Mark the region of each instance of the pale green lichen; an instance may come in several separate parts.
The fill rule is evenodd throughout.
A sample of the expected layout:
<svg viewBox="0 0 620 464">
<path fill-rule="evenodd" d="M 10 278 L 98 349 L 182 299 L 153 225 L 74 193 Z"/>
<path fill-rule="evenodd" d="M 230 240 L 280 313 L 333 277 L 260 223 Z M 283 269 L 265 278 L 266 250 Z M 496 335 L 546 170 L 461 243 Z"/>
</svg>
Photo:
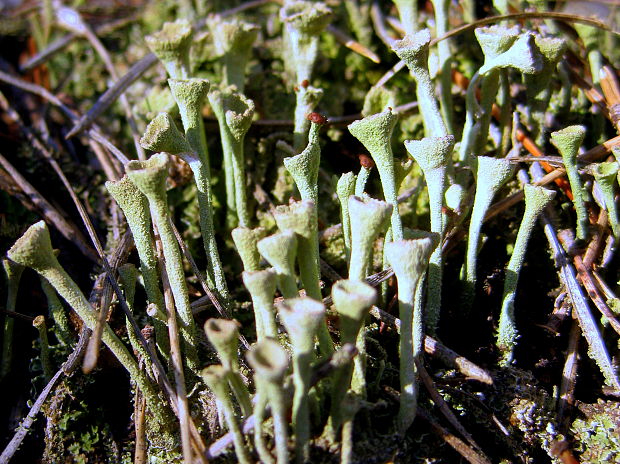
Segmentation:
<svg viewBox="0 0 620 464">
<path fill-rule="evenodd" d="M 126 166 L 127 175 L 131 181 L 148 199 L 152 215 L 160 236 L 165 260 L 166 270 L 180 319 L 180 332 L 189 367 L 197 374 L 199 367 L 196 347 L 197 343 L 195 325 L 189 299 L 182 261 L 181 252 L 175 235 L 170 222 L 166 189 L 166 180 L 168 176 L 169 156 L 163 152 L 154 155 L 146 161 L 130 161 Z"/>
<path fill-rule="evenodd" d="M 295 272 L 295 261 L 297 254 L 297 236 L 293 230 L 286 230 L 266 237 L 257 242 L 257 247 L 259 252 L 269 263 L 275 269 L 278 289 L 285 298 L 293 298 L 298 296 L 297 286 Z"/>
<path fill-rule="evenodd" d="M 417 99 L 419 103 L 421 112 L 426 130 L 426 136 L 445 137 L 448 133 L 445 124 L 441 115 L 428 69 L 428 61 L 430 38 L 430 32 L 427 28 L 421 31 L 412 35 L 407 35 L 403 40 L 395 42 L 392 47 L 394 51 L 400 59 L 404 61 L 416 82 Z"/>
<path fill-rule="evenodd" d="M 348 205 L 349 197 L 353 195 L 355 191 L 356 177 L 353 172 L 349 172 L 343 174 L 339 179 L 337 183 L 336 191 L 339 201 L 341 209 L 341 216 L 342 232 L 344 240 L 346 257 L 348 262 L 350 258 L 351 244 L 351 230 L 349 209 Z"/>
<path fill-rule="evenodd" d="M 213 221 L 212 194 L 208 165 L 196 150 L 202 150 L 206 143 L 204 136 L 199 136 L 196 132 L 203 128 L 201 120 L 199 124 L 194 119 L 203 117 L 193 114 L 196 111 L 185 108 L 182 113 L 191 113 L 194 123 L 187 122 L 187 117 L 183 118 L 186 125 L 186 137 L 193 134 L 194 144 L 190 143 L 178 130 L 170 115 L 166 113 L 161 113 L 154 119 L 149 124 L 140 142 L 143 147 L 153 151 L 161 151 L 177 155 L 189 165 L 194 175 L 200 213 L 199 220 L 203 245 L 208 258 L 207 279 L 211 287 L 215 287 L 222 298 L 227 301 L 230 297 L 216 242 Z M 204 93 L 209 87 L 202 85 L 204 81 L 174 81 L 175 94 L 188 92 L 197 85 Z M 201 108 L 205 93 L 198 100 L 192 103 L 188 103 L 189 107 Z M 207 153 L 203 149 L 203 154 Z"/>
<path fill-rule="evenodd" d="M 466 299 L 470 305 L 473 298 L 476 281 L 476 267 L 481 228 L 487 211 L 495 195 L 499 189 L 514 174 L 514 166 L 507 160 L 481 156 L 477 158 L 477 176 L 476 191 L 473 209 L 470 221 L 465 266 L 466 276 L 465 289 Z"/>
<path fill-rule="evenodd" d="M 573 196 L 573 202 L 577 215 L 577 238 L 584 240 L 587 238 L 589 220 L 586 206 L 589 196 L 579 175 L 577 163 L 577 155 L 585 136 L 586 130 L 584 126 L 574 125 L 555 132 L 551 133 L 551 143 L 556 146 L 562 157 Z"/>
<path fill-rule="evenodd" d="M 617 402 L 607 401 L 599 401 L 599 404 L 583 405 L 579 408 L 586 416 L 577 418 L 571 425 L 571 429 L 575 442 L 575 450 L 579 455 L 580 462 L 597 463 L 606 463 L 617 462 L 620 458 L 620 407 Z"/>
<path fill-rule="evenodd" d="M 275 340 L 265 339 L 252 346 L 247 355 L 248 362 L 255 371 L 254 377 L 257 391 L 256 398 L 256 405 L 254 409 L 255 425 L 255 441 L 257 450 L 262 462 L 274 462 L 266 447 L 262 432 L 265 408 L 269 404 L 274 420 L 274 432 L 276 444 L 277 464 L 285 464 L 289 462 L 288 443 L 288 433 L 287 402 L 283 386 L 284 378 L 287 372 L 289 364 L 289 355 Z"/>
<path fill-rule="evenodd" d="M 244 227 L 239 227 L 232 230 L 231 235 L 240 256 L 242 260 L 245 271 L 255 271 L 259 270 L 260 256 L 257 246 L 258 241 L 265 237 L 266 231 L 263 227 L 259 227 L 252 229 Z"/>
<path fill-rule="evenodd" d="M 278 305 L 278 312 L 280 319 L 287 331 L 293 352 L 293 380 L 294 388 L 292 422 L 295 438 L 296 460 L 301 463 L 308 461 L 309 453 L 310 426 L 309 403 L 311 364 L 314 359 L 314 338 L 320 325 L 324 323 L 325 307 L 321 302 L 306 297 L 287 299 Z"/>
<path fill-rule="evenodd" d="M 227 203 L 229 216 L 228 221 L 232 223 L 236 222 L 230 215 L 236 213 L 238 225 L 244 227 L 250 227 L 250 216 L 247 200 L 244 149 L 244 142 L 245 136 L 251 125 L 255 109 L 253 101 L 236 91 L 234 87 L 223 87 L 210 90 L 208 97 L 214 112 L 218 120 L 222 145 L 226 183 Z"/>
<path fill-rule="evenodd" d="M 425 274 L 431 253 L 438 244 L 436 234 L 424 238 L 394 241 L 385 245 L 385 251 L 388 261 L 393 268 L 398 282 L 399 316 L 401 323 L 399 350 L 400 384 L 400 405 L 396 424 L 399 432 L 403 435 L 413 422 L 417 409 L 418 386 L 417 373 L 414 361 L 422 354 L 423 334 L 423 314 L 414 314 L 418 284 Z"/>
<path fill-rule="evenodd" d="M 211 318 L 206 321 L 204 325 L 205 334 L 217 352 L 223 367 L 227 372 L 228 381 L 245 417 L 249 417 L 252 409 L 249 392 L 240 374 L 238 351 L 239 325 L 238 321 L 223 319 Z"/>
<path fill-rule="evenodd" d="M 497 339 L 497 345 L 502 353 L 502 364 L 507 365 L 514 360 L 514 349 L 517 343 L 518 334 L 514 312 L 517 285 L 520 271 L 523 265 L 528 240 L 539 216 L 555 197 L 555 191 L 532 185 L 525 184 L 525 209 L 511 258 L 507 267 L 506 278 L 504 285 L 502 307 L 500 315 Z"/>
<path fill-rule="evenodd" d="M 451 134 L 443 137 L 428 137 L 421 140 L 415 140 L 405 141 L 405 147 L 409 154 L 420 166 L 424 174 L 428 190 L 431 220 L 431 231 L 438 233 L 441 241 L 445 230 L 443 219 L 444 198 L 447 181 L 447 173 L 454 145 L 454 138 Z M 442 281 L 442 247 L 437 247 L 431 256 L 428 281 L 427 312 L 427 326 L 430 333 L 435 332 L 440 316 Z"/>
<path fill-rule="evenodd" d="M 251 55 L 252 45 L 256 40 L 259 30 L 257 25 L 235 19 L 229 20 L 223 20 L 219 15 L 208 18 L 207 23 L 211 32 L 216 53 L 221 59 L 223 63 L 222 85 L 235 85 L 237 90 L 242 93 L 245 86 L 245 70 L 248 61 Z"/>
<path fill-rule="evenodd" d="M 269 338 L 277 339 L 278 333 L 275 316 L 275 311 L 273 303 L 277 279 L 277 275 L 274 269 L 270 269 L 251 271 L 244 271 L 242 275 L 243 281 L 251 296 L 255 318 L 255 323 L 257 339 L 259 341 Z"/>
<path fill-rule="evenodd" d="M 360 141 L 369 152 L 375 163 L 379 172 L 385 200 L 393 206 L 391 222 L 393 240 L 401 240 L 403 236 L 402 223 L 398 209 L 397 192 L 394 164 L 394 158 L 391 146 L 391 138 L 398 116 L 389 109 L 388 110 L 354 122 L 348 126 L 350 133 Z"/>
<path fill-rule="evenodd" d="M 174 78 L 185 79 L 189 76 L 190 69 L 189 62 L 189 51 L 192 41 L 192 29 L 190 23 L 185 20 L 178 20 L 178 21 L 165 23 L 160 31 L 145 37 L 145 41 L 151 50 L 164 65 L 170 77 Z"/>
<path fill-rule="evenodd" d="M 9 259 L 25 267 L 30 267 L 49 281 L 62 298 L 73 308 L 87 327 L 94 331 L 99 317 L 77 285 L 69 276 L 59 263 L 53 251 L 49 232 L 44 222 L 40 221 L 29 228 L 17 241 L 7 253 Z M 125 368 L 136 383 L 146 398 L 149 408 L 160 423 L 165 424 L 170 421 L 170 412 L 159 399 L 156 389 L 144 372 L 139 367 L 135 359 L 107 323 L 103 327 L 102 340 Z"/>
</svg>

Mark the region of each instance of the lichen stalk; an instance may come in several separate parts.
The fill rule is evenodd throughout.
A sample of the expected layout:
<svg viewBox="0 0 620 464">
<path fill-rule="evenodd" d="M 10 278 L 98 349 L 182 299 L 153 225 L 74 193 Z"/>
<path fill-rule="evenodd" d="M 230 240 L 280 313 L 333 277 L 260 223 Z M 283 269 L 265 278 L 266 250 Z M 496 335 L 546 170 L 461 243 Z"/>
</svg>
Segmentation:
<svg viewBox="0 0 620 464">
<path fill-rule="evenodd" d="M 294 118 L 293 147 L 295 151 L 302 151 L 307 144 L 309 139 L 309 131 L 312 126 L 307 116 L 314 111 L 323 95 L 323 90 L 315 87 L 302 85 L 297 87 L 296 92 L 296 102 Z"/>
<path fill-rule="evenodd" d="M 269 263 L 275 269 L 277 286 L 284 298 L 294 298 L 298 296 L 297 286 L 295 272 L 295 261 L 297 253 L 297 237 L 294 231 L 288 230 L 267 237 L 257 242 L 257 247 L 259 252 Z"/>
<path fill-rule="evenodd" d="M 244 142 L 245 136 L 251 125 L 255 109 L 254 103 L 242 94 L 236 91 L 234 87 L 223 87 L 219 89 L 211 89 L 208 96 L 210 103 L 218 121 L 222 146 L 226 182 L 227 204 L 229 215 L 229 223 L 231 221 L 238 222 L 238 226 L 245 227 L 250 227 L 250 218 L 247 201 L 244 150 Z M 231 213 L 236 213 L 236 221 L 230 217 Z"/>
<path fill-rule="evenodd" d="M 318 301 L 322 300 L 320 284 L 317 215 L 315 203 L 309 200 L 302 201 L 276 207 L 273 212 L 276 223 L 281 231 L 291 230 L 296 233 L 298 242 L 297 257 L 300 273 L 300 278 L 308 296 Z M 325 356 L 331 355 L 334 351 L 334 346 L 325 319 L 319 324 L 318 335 L 321 353 Z"/>
<path fill-rule="evenodd" d="M 78 315 L 89 329 L 94 330 L 98 320 L 97 315 L 84 295 L 79 288 L 62 267 L 54 255 L 48 230 L 44 222 L 40 221 L 29 228 L 7 253 L 8 257 L 22 266 L 31 268 L 48 280 L 58 293 Z M 128 372 L 131 378 L 137 385 L 143 393 L 150 409 L 159 423 L 166 424 L 171 420 L 170 412 L 162 403 L 154 386 L 148 379 L 126 347 L 106 322 L 102 334 L 102 340 Z"/>
<path fill-rule="evenodd" d="M 19 285 L 24 268 L 25 267 L 7 258 L 3 258 L 2 263 L 7 279 L 7 288 L 6 311 L 15 311 Z M 5 315 L 4 320 L 3 329 L 2 364 L 0 370 L 0 379 L 4 379 L 11 369 L 13 346 L 13 337 L 14 321 L 13 317 Z"/>
<path fill-rule="evenodd" d="M 176 79 L 187 79 L 190 73 L 189 56 L 189 51 L 192 41 L 192 29 L 190 23 L 185 20 L 178 20 L 175 22 L 166 22 L 160 31 L 145 37 L 145 41 L 151 50 L 163 64 L 169 76 Z"/>
<path fill-rule="evenodd" d="M 244 271 L 242 277 L 244 284 L 248 290 L 252 299 L 257 339 L 259 342 L 267 338 L 277 338 L 278 334 L 275 316 L 275 309 L 273 303 L 276 286 L 277 276 L 275 269 L 265 269 L 267 270 Z"/>
<path fill-rule="evenodd" d="M 406 35 L 404 39 L 395 42 L 392 47 L 393 51 L 397 54 L 400 59 L 404 61 L 412 76 L 416 82 L 416 93 L 424 123 L 426 136 L 442 137 L 447 135 L 448 133 L 445 123 L 441 115 L 428 69 L 428 61 L 430 38 L 430 32 L 427 28 L 414 34 Z"/>
<path fill-rule="evenodd" d="M 349 279 L 359 281 L 364 281 L 367 275 L 374 247 L 374 243 L 380 233 L 385 230 L 392 215 L 392 205 L 386 202 L 370 198 L 362 198 L 355 196 L 350 196 L 348 202 L 348 206 L 351 218 L 351 258 L 349 268 Z"/>
<path fill-rule="evenodd" d="M 418 8 L 418 2 L 415 0 L 394 0 L 394 4 L 396 4 L 398 11 L 401 24 L 406 34 L 415 34 L 418 30 L 418 17 L 419 13 Z"/>
<path fill-rule="evenodd" d="M 289 67 L 293 68 L 295 73 L 296 97 L 296 105 L 294 121 L 294 146 L 297 151 L 301 150 L 306 144 L 307 135 L 309 124 L 306 117 L 314 108 L 322 96 L 322 90 L 309 86 L 312 76 L 312 70 L 318 54 L 319 37 L 332 18 L 332 12 L 323 2 L 293 1 L 286 3 L 280 11 L 280 17 L 285 25 L 286 31 L 285 37 L 290 49 L 286 61 Z"/>
<path fill-rule="evenodd" d="M 351 243 L 351 235 L 350 216 L 348 206 L 348 200 L 350 196 L 354 194 L 356 182 L 356 177 L 353 172 L 349 172 L 342 175 L 339 179 L 337 184 L 336 191 L 340 204 L 342 231 L 344 240 L 347 263 L 350 261 Z"/>
<path fill-rule="evenodd" d="M 586 202 L 588 199 L 588 194 L 580 177 L 577 164 L 577 157 L 578 151 L 585 137 L 586 129 L 582 126 L 574 125 L 555 132 L 551 133 L 551 142 L 558 150 L 562 157 L 573 196 L 573 202 L 577 215 L 577 238 L 583 240 L 587 239 L 588 231 L 588 214 L 586 206 Z"/>
<path fill-rule="evenodd" d="M 405 147 L 409 154 L 420 166 L 424 174 L 428 190 L 431 225 L 431 231 L 439 234 L 439 240 L 442 241 L 445 229 L 443 218 L 444 199 L 447 181 L 446 177 L 454 145 L 454 138 L 451 134 L 444 137 L 428 137 L 418 141 L 416 140 L 405 141 Z M 431 256 L 429 270 L 427 300 L 427 312 L 426 316 L 428 332 L 435 334 L 440 315 L 442 282 L 442 247 L 438 246 Z"/>
<path fill-rule="evenodd" d="M 518 333 L 514 316 L 514 307 L 517 285 L 520 271 L 523 265 L 528 240 L 540 214 L 551 202 L 555 196 L 555 192 L 541 187 L 525 184 L 525 210 L 512 253 L 507 269 L 504 287 L 497 339 L 497 345 L 502 354 L 501 363 L 506 366 L 512 362 L 514 357 L 514 349 L 517 343 Z"/>
<path fill-rule="evenodd" d="M 301 196 L 302 200 L 312 201 L 317 205 L 318 199 L 318 176 L 321 154 L 319 139 L 319 132 L 322 124 L 312 123 L 306 148 L 299 154 L 295 156 L 284 158 L 284 165 L 294 179 Z"/>
<path fill-rule="evenodd" d="M 223 365 L 212 365 L 201 370 L 201 376 L 207 385 L 212 391 L 218 400 L 223 412 L 226 423 L 233 436 L 233 441 L 236 457 L 241 464 L 250 464 L 253 462 L 251 458 L 245 442 L 245 439 L 238 420 L 235 414 L 234 407 L 230 398 L 230 392 L 228 384 L 229 371 Z"/>
<path fill-rule="evenodd" d="M 488 137 L 492 106 L 496 98 L 500 84 L 500 69 L 495 69 L 490 71 L 483 77 L 480 87 L 481 101 L 476 123 L 476 140 L 474 141 L 473 154 L 477 155 L 482 153 Z M 509 49 L 512 44 L 518 39 L 519 30 L 515 27 L 511 28 L 497 25 L 492 26 L 477 28 L 475 34 L 484 55 L 485 63 L 495 58 L 502 53 Z M 476 86 L 472 86 L 473 91 Z"/>
<path fill-rule="evenodd" d="M 182 261 L 181 252 L 171 225 L 166 192 L 166 181 L 168 174 L 169 159 L 167 154 L 159 153 L 152 156 L 146 161 L 130 161 L 126 166 L 126 171 L 129 178 L 148 200 L 152 216 L 160 236 L 165 262 L 165 266 L 176 306 L 180 320 L 180 333 L 189 368 L 198 375 L 199 367 L 196 347 L 198 343 L 195 330 L 195 325 L 189 299 Z"/>
<path fill-rule="evenodd" d="M 302 198 L 302 202 L 290 207 L 284 206 L 276 208 L 274 216 L 280 230 L 290 229 L 295 231 L 299 236 L 298 260 L 300 268 L 300 276 L 305 289 L 310 297 L 321 300 L 320 281 L 320 262 L 318 236 L 318 217 L 317 213 L 318 201 L 318 173 L 321 153 L 319 139 L 320 123 L 312 123 L 307 147 L 298 155 L 284 159 L 284 165 L 294 179 Z"/>
<path fill-rule="evenodd" d="M 287 403 L 283 387 L 284 380 L 289 364 L 289 358 L 287 352 L 274 340 L 267 338 L 252 346 L 248 352 L 247 359 L 250 365 L 255 371 L 254 377 L 259 401 L 267 401 L 271 407 L 274 426 L 274 433 L 276 445 L 277 464 L 285 464 L 289 462 L 288 443 Z M 263 422 L 256 417 L 255 432 L 255 437 L 257 448 L 265 446 L 261 431 Z"/>
<path fill-rule="evenodd" d="M 554 75 L 558 63 L 564 54 L 567 44 L 565 40 L 561 38 L 549 37 L 544 37 L 537 35 L 535 39 L 536 46 L 541 53 L 543 62 L 543 68 L 540 73 L 533 75 L 529 74 L 524 76 L 524 81 L 528 106 L 528 120 L 531 135 L 539 146 L 544 146 L 545 138 L 545 113 L 548 107 L 552 92 L 551 80 Z"/>
<path fill-rule="evenodd" d="M 354 194 L 357 196 L 361 196 L 364 194 L 366 185 L 372 171 L 372 169 L 362 165 L 356 179 L 355 186 Z"/>
<path fill-rule="evenodd" d="M 159 349 L 165 359 L 169 359 L 170 348 L 167 328 L 165 324 L 166 316 L 164 310 L 164 299 L 159 284 L 158 266 L 154 241 L 152 234 L 151 217 L 148 200 L 126 175 L 122 177 L 119 181 L 109 181 L 105 183 L 106 188 L 122 210 L 132 234 L 140 262 L 140 270 L 142 274 L 145 292 L 152 309 L 156 313 L 152 320 L 156 331 L 156 342 Z"/>
<path fill-rule="evenodd" d="M 440 74 L 441 92 L 439 98 L 441 114 L 446 127 L 447 133 L 454 133 L 453 122 L 452 77 L 451 66 L 452 68 L 452 54 L 450 48 L 450 40 L 446 39 L 441 41 L 437 44 Z M 436 37 L 442 37 L 449 31 L 449 14 L 450 0 L 432 0 L 435 15 L 436 33 Z"/>
<path fill-rule="evenodd" d="M 161 151 L 178 156 L 189 165 L 194 175 L 194 181 L 196 186 L 199 209 L 199 220 L 204 249 L 208 259 L 207 274 L 207 280 L 210 286 L 215 288 L 224 301 L 228 301 L 230 297 L 216 242 L 213 221 L 213 211 L 212 207 L 210 177 L 207 165 L 186 137 L 191 132 L 187 132 L 185 137 L 180 133 L 171 117 L 168 113 L 160 113 L 150 122 L 140 142 L 144 148 L 154 151 Z M 180 88 L 186 91 L 194 86 L 188 81 L 184 83 L 190 87 L 186 88 L 183 81 L 175 81 L 173 85 L 180 94 Z M 196 82 L 205 94 L 208 87 L 203 86 L 201 82 Z M 202 106 L 196 102 L 190 106 Z M 199 100 L 204 101 L 204 96 Z M 195 135 L 196 139 L 201 138 Z"/>
<path fill-rule="evenodd" d="M 134 310 L 134 305 L 136 285 L 138 277 L 138 269 L 131 263 L 126 263 L 118 267 L 119 282 L 122 286 L 123 291 L 128 308 L 133 314 Z M 141 344 L 132 328 L 128 317 L 124 316 L 127 329 L 127 335 L 133 350 L 136 355 L 149 365 L 151 364 L 149 354 L 145 347 Z"/>
<path fill-rule="evenodd" d="M 259 29 L 257 25 L 234 19 L 225 21 L 219 16 L 214 16 L 206 20 L 212 35 L 216 54 L 220 57 L 223 65 L 222 84 L 226 86 L 230 85 L 234 85 L 240 93 L 243 93 L 245 85 L 245 70 L 252 51 L 252 45 L 257 37 Z"/>
<path fill-rule="evenodd" d="M 608 217 L 614 237 L 618 239 L 620 232 L 620 226 L 618 212 L 618 207 L 615 198 L 615 185 L 619 170 L 618 162 L 602 162 L 595 165 L 593 170 L 593 174 L 598 184 L 603 195 L 605 209 L 607 210 Z"/>
<path fill-rule="evenodd" d="M 459 151 L 460 162 L 473 163 L 472 155 L 478 155 L 487 140 L 492 106 L 499 86 L 499 70 L 507 68 L 513 68 L 524 74 L 535 74 L 543 70 L 543 62 L 540 54 L 534 44 L 533 36 L 529 32 L 516 37 L 517 30 L 499 27 L 480 28 L 476 30 L 477 37 L 485 55 L 485 61 L 483 65 L 473 76 L 468 87 L 466 99 L 466 119 Z M 477 102 L 475 92 L 480 83 L 483 88 L 481 105 Z"/>
<path fill-rule="evenodd" d="M 251 415 L 252 407 L 249 392 L 241 376 L 239 368 L 238 354 L 239 322 L 232 320 L 212 318 L 205 321 L 204 328 L 207 337 L 216 350 L 221 361 L 222 365 L 227 372 L 227 377 L 231 388 L 241 408 L 242 413 L 246 418 Z"/>
<path fill-rule="evenodd" d="M 50 356 L 49 343 L 47 333 L 47 325 L 44 316 L 39 315 L 34 318 L 32 325 L 37 329 L 39 334 L 40 350 L 40 359 L 45 380 L 47 382 L 51 379 L 54 373 L 51 363 Z"/>
<path fill-rule="evenodd" d="M 369 152 L 378 169 L 385 199 L 393 207 L 391 220 L 392 234 L 394 240 L 399 240 L 403 238 L 403 229 L 401 219 L 398 210 L 397 189 L 394 165 L 394 159 L 390 141 L 393 129 L 397 121 L 397 115 L 389 109 L 381 113 L 356 121 L 348 126 L 349 132 L 364 145 Z"/>
<path fill-rule="evenodd" d="M 66 346 L 70 346 L 74 340 L 65 310 L 56 292 L 46 279 L 40 276 L 41 287 L 46 297 L 48 306 L 48 311 L 50 316 L 54 322 L 54 331 L 57 338 L 60 343 Z"/>
<path fill-rule="evenodd" d="M 260 255 L 257 246 L 258 241 L 265 237 L 266 231 L 264 228 L 260 227 L 254 229 L 239 227 L 232 230 L 231 235 L 242 261 L 245 271 L 259 271 Z"/>
<path fill-rule="evenodd" d="M 292 422 L 295 436 L 296 460 L 299 463 L 307 462 L 309 457 L 310 421 L 309 416 L 309 406 L 308 401 L 310 388 L 311 364 L 315 358 L 314 351 L 314 338 L 319 326 L 325 317 L 325 309 L 322 303 L 311 298 L 306 297 L 283 300 L 278 306 L 278 314 L 288 333 L 293 352 L 292 358 L 293 364 L 293 380 L 294 388 Z"/>
<path fill-rule="evenodd" d="M 367 313 L 372 304 L 376 301 L 377 293 L 375 289 L 364 282 L 356 280 L 342 280 L 335 283 L 332 288 L 332 299 L 340 318 L 340 337 L 341 345 L 348 343 L 356 343 L 358 336 L 363 328 Z M 335 435 L 341 425 L 345 416 L 342 405 L 347 392 L 352 385 L 353 366 L 349 364 L 338 369 L 335 373 L 332 380 L 331 405 L 328 427 Z M 354 359 L 358 359 L 360 352 Z"/>
<path fill-rule="evenodd" d="M 465 290 L 465 305 L 470 308 L 474 296 L 476 281 L 476 269 L 481 230 L 485 215 L 496 193 L 514 173 L 514 166 L 507 160 L 481 156 L 477 159 L 477 177 L 476 190 L 473 209 L 470 220 L 465 266 L 466 273 Z"/>
<path fill-rule="evenodd" d="M 397 421 L 397 426 L 399 433 L 404 434 L 413 422 L 417 409 L 418 382 L 415 361 L 422 354 L 423 334 L 423 325 L 422 314 L 414 314 L 415 300 L 419 282 L 425 274 L 430 256 L 438 241 L 429 236 L 424 238 L 394 241 L 385 245 L 386 256 L 394 270 L 398 283 L 399 317 L 401 321 L 401 327 L 399 343 L 400 365 L 400 403 Z"/>
</svg>

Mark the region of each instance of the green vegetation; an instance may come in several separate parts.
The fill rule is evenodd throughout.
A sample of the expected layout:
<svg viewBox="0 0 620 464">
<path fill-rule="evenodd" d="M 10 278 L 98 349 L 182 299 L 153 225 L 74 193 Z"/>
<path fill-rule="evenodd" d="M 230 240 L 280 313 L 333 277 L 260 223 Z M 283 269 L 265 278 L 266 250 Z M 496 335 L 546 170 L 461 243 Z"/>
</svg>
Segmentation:
<svg viewBox="0 0 620 464">
<path fill-rule="evenodd" d="M 43 2 L 0 7 L 0 244 L 4 280 L 0 292 L 2 325 L 0 462 L 247 463 L 592 462 L 619 460 L 620 358 L 618 171 L 620 148 L 620 58 L 614 26 L 620 7 L 609 1 L 575 2 L 519 1 L 309 0 L 98 2 Z"/>
</svg>

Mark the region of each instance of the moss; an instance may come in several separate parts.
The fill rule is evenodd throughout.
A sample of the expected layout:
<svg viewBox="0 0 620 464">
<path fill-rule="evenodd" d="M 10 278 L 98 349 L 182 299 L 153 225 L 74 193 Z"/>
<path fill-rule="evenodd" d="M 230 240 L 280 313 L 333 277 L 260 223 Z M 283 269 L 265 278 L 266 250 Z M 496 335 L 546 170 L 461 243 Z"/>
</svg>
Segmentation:
<svg viewBox="0 0 620 464">
<path fill-rule="evenodd" d="M 575 439 L 574 449 L 579 455 L 580 462 L 597 463 L 608 463 L 620 461 L 620 403 L 611 401 L 600 401 L 596 404 L 588 405 L 582 405 L 578 408 L 584 416 L 577 419 L 572 423 L 571 430 Z"/>
</svg>

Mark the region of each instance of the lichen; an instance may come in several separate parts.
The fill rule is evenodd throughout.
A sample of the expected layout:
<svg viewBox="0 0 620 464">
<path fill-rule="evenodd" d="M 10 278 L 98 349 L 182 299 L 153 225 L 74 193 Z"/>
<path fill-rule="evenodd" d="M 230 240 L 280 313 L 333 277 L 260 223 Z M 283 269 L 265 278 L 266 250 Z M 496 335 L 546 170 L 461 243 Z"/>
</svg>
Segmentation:
<svg viewBox="0 0 620 464">
<path fill-rule="evenodd" d="M 610 463 L 620 461 L 620 404 L 612 401 L 599 401 L 599 403 L 590 405 L 583 405 L 579 407 L 584 416 L 577 419 L 572 423 L 571 430 L 574 435 L 575 445 L 575 450 L 579 455 L 580 462 L 594 463 Z"/>
</svg>

